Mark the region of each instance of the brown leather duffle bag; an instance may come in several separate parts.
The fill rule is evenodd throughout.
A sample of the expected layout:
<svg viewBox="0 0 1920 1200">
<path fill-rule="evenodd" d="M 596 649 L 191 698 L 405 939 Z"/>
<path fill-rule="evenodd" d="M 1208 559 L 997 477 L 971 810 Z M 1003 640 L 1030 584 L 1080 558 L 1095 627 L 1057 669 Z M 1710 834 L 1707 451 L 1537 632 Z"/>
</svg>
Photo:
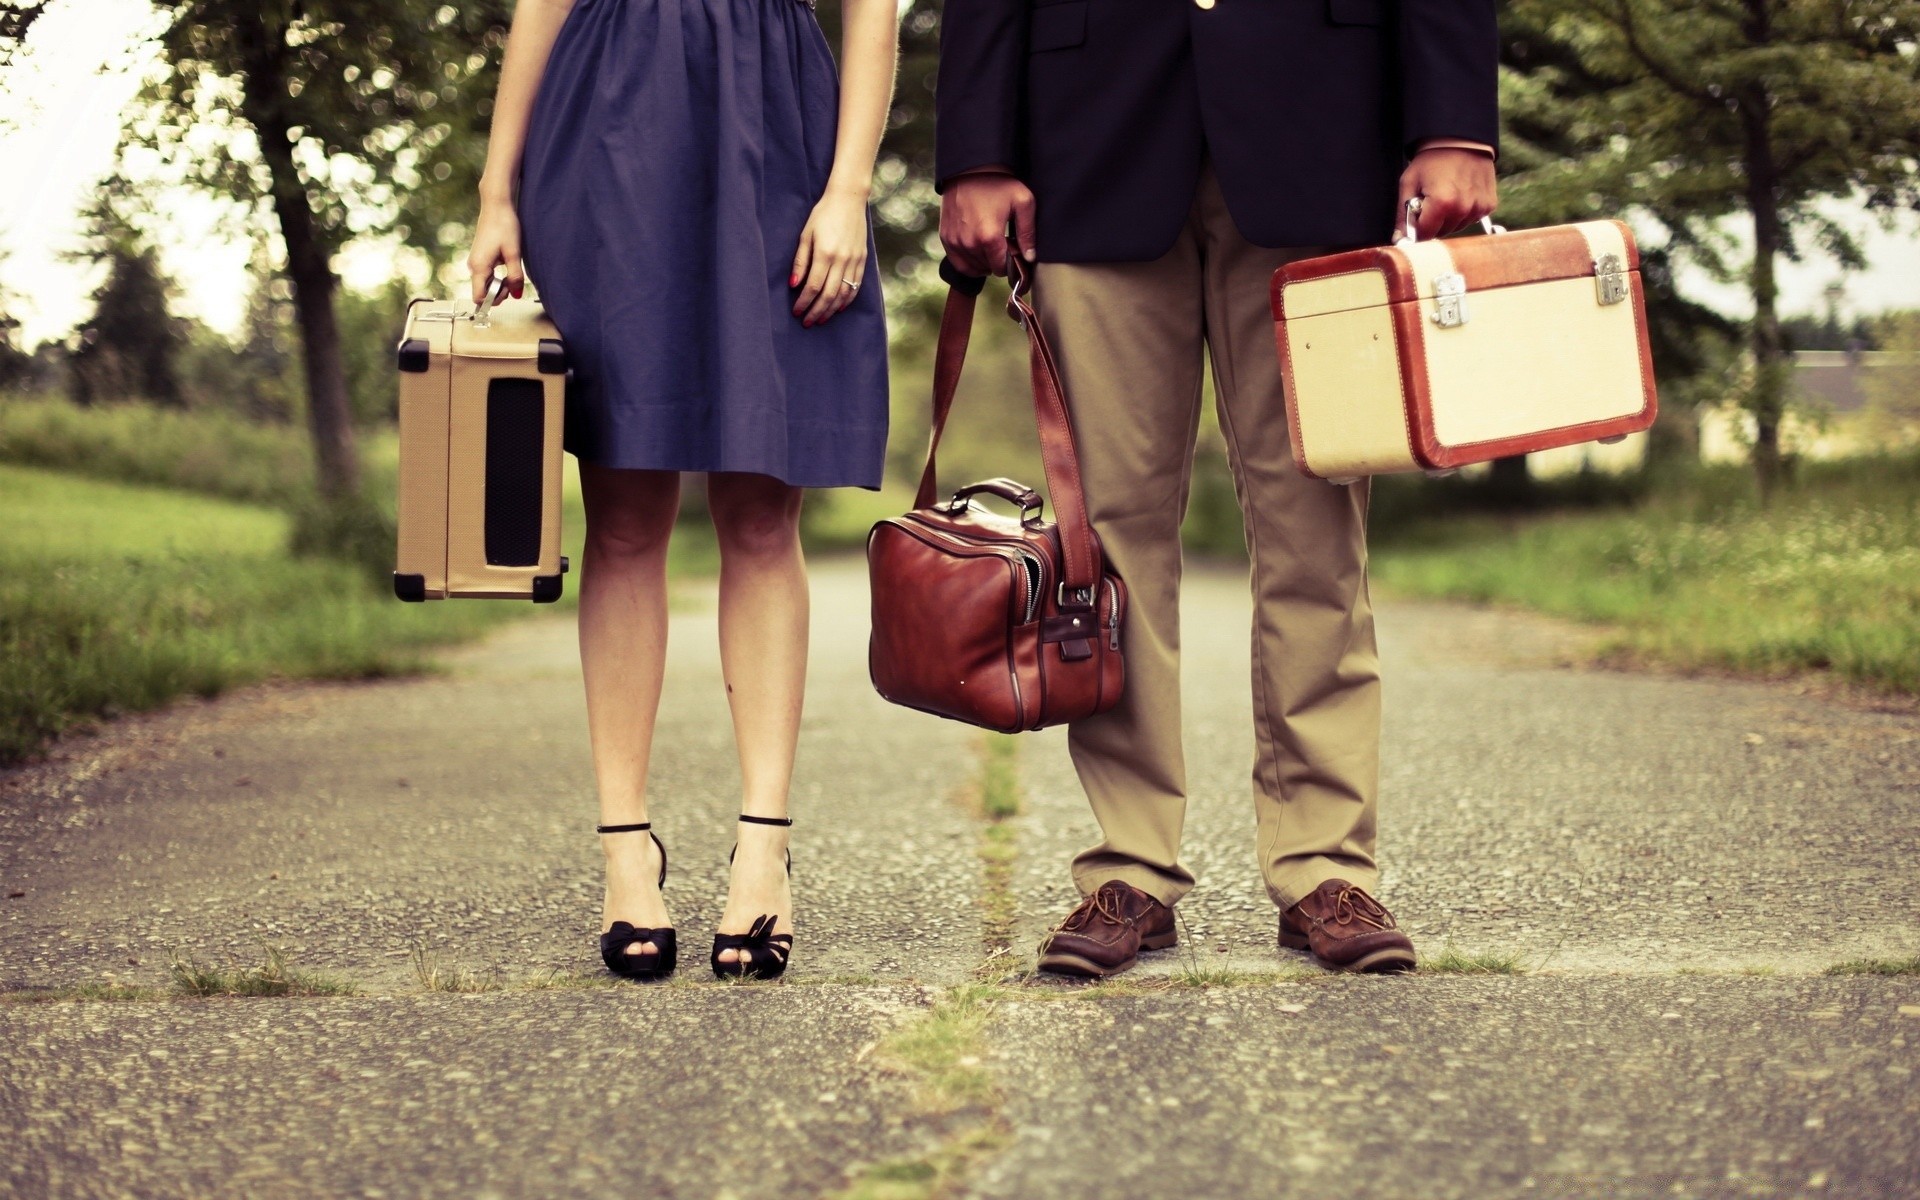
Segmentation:
<svg viewBox="0 0 1920 1200">
<path fill-rule="evenodd" d="M 944 261 L 940 272 L 950 286 L 936 350 L 932 428 L 928 453 L 913 512 L 877 523 L 867 540 L 872 602 L 870 677 L 881 696 L 892 702 L 1005 733 L 1038 729 L 1101 713 L 1117 703 L 1123 688 L 1122 627 L 1126 606 L 1125 585 L 1108 567 L 1088 519 L 1067 405 L 1053 355 L 1029 301 L 1030 269 L 1010 254 L 1012 291 L 1007 310 L 1029 338 L 1033 395 L 1043 466 L 1057 520 L 1044 521 L 1042 496 L 1030 487 L 1004 478 L 973 483 L 936 503 L 936 454 L 964 362 L 977 297 L 986 281 L 962 276 Z M 995 496 L 1015 506 L 1018 515 L 1000 515 L 979 503 L 982 496 Z"/>
</svg>

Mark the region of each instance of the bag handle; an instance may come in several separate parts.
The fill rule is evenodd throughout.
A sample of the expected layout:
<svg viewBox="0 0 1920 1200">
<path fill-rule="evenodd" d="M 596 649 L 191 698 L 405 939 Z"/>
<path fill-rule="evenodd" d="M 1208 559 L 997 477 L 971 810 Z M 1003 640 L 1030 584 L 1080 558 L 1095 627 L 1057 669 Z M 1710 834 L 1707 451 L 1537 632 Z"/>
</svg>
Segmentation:
<svg viewBox="0 0 1920 1200">
<path fill-rule="evenodd" d="M 955 491 L 950 502 L 955 511 L 964 508 L 970 497 L 983 493 L 995 496 L 1017 506 L 1023 523 L 1038 519 L 1043 507 L 1043 499 L 1039 493 L 1027 485 L 1002 477 L 970 484 Z"/>
<path fill-rule="evenodd" d="M 1010 240 L 1008 258 L 1011 292 L 1007 304 L 1008 315 L 1023 327 L 1029 341 L 1032 389 L 1042 462 L 1060 536 L 1063 561 L 1058 600 L 1063 607 L 1091 607 L 1101 571 L 1098 541 L 1088 518 L 1069 411 L 1056 360 L 1028 297 L 1032 286 L 1032 269 Z M 939 270 L 950 289 L 942 316 L 934 366 L 933 417 L 927 458 L 915 500 L 915 508 L 931 507 L 936 496 L 936 456 L 964 363 L 977 298 L 986 279 L 964 275 L 943 258 Z"/>
</svg>

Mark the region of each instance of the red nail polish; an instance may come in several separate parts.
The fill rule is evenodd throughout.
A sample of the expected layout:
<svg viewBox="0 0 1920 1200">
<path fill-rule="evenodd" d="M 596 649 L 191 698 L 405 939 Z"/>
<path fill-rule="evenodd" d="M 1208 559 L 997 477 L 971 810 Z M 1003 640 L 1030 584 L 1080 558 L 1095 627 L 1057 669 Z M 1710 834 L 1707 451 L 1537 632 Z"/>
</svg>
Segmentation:
<svg viewBox="0 0 1920 1200">
<path fill-rule="evenodd" d="M 799 281 L 798 273 L 790 274 L 789 285 L 790 288 L 797 286 Z"/>
</svg>

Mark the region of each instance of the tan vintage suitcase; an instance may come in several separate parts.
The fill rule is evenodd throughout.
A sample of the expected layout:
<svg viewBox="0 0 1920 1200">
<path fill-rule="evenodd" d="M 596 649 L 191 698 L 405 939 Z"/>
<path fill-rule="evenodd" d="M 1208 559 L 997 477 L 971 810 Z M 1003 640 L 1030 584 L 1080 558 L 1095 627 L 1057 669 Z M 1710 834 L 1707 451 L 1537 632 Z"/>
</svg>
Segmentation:
<svg viewBox="0 0 1920 1200">
<path fill-rule="evenodd" d="M 1344 483 L 1365 475 L 1422 470 L 1442 472 L 1472 463 L 1589 441 L 1613 441 L 1652 425 L 1657 406 L 1637 248 L 1629 228 L 1618 221 L 1597 222 L 1371 248 L 1291 263 L 1274 273 L 1271 290 L 1295 463 L 1307 475 Z"/>
<path fill-rule="evenodd" d="M 394 588 L 399 599 L 504 598 L 551 602 L 560 598 L 567 561 L 560 555 L 563 410 L 569 369 L 564 343 L 535 297 L 502 300 L 498 279 L 484 303 L 474 306 L 418 299 L 410 306 L 397 356 L 400 379 L 399 539 Z"/>
</svg>

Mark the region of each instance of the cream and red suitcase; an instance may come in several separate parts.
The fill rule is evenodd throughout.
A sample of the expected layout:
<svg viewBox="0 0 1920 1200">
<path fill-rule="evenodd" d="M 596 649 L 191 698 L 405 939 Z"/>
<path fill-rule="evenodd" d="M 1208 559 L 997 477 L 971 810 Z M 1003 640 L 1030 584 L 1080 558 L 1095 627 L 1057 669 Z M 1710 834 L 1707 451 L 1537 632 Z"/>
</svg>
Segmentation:
<svg viewBox="0 0 1920 1200">
<path fill-rule="evenodd" d="M 503 598 L 551 602 L 560 598 L 567 561 L 561 555 L 562 422 L 569 363 L 563 341 L 536 298 L 501 300 L 499 281 L 479 307 L 418 299 L 410 305 L 397 357 L 400 374 L 399 538 L 394 590 L 399 599 Z"/>
<path fill-rule="evenodd" d="M 1657 406 L 1637 248 L 1629 228 L 1617 221 L 1597 222 L 1364 249 L 1289 264 L 1274 273 L 1271 292 L 1295 465 L 1308 475 L 1343 483 L 1375 473 L 1452 470 L 1462 465 L 1589 441 L 1613 441 L 1652 425 Z"/>
</svg>

